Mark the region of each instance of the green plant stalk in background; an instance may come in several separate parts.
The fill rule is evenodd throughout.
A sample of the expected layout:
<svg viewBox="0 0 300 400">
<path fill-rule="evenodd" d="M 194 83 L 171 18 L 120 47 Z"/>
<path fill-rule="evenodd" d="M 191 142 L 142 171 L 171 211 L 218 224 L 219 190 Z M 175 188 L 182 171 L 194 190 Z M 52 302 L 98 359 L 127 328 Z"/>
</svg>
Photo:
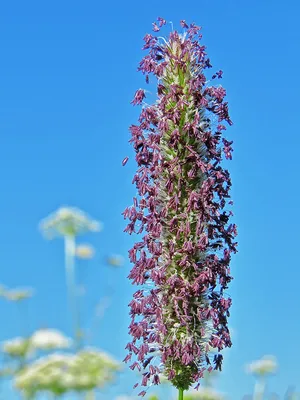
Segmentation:
<svg viewBox="0 0 300 400">
<path fill-rule="evenodd" d="M 65 246 L 65 262 L 68 297 L 74 333 L 73 332 L 75 345 L 79 349 L 82 335 L 80 330 L 79 311 L 76 299 L 77 297 L 77 289 L 75 279 L 75 258 L 76 252 L 75 239 L 78 234 L 90 232 L 95 232 L 100 230 L 100 224 L 96 221 L 89 218 L 89 216 L 79 209 L 74 207 L 62 207 L 40 222 L 40 228 L 45 235 L 50 239 L 58 236 L 64 238 Z"/>
<path fill-rule="evenodd" d="M 264 396 L 265 389 L 266 383 L 264 378 L 263 377 L 259 377 L 255 385 L 254 392 L 254 397 L 253 395 L 254 400 L 263 400 Z"/>
<path fill-rule="evenodd" d="M 75 348 L 78 349 L 81 343 L 80 328 L 79 311 L 77 306 L 76 295 L 75 267 L 75 251 L 76 247 L 75 242 L 75 235 L 64 235 L 65 249 L 65 261 L 66 277 L 68 297 L 69 304 L 72 321 L 74 340 L 75 344 Z"/>
</svg>

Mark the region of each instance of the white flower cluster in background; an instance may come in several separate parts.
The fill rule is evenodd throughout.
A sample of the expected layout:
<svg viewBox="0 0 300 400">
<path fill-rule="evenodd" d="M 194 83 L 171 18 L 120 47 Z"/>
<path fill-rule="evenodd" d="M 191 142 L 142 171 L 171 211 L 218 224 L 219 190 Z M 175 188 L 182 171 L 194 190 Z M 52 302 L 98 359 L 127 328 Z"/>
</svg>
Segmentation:
<svg viewBox="0 0 300 400">
<path fill-rule="evenodd" d="M 107 263 L 111 266 L 115 267 L 119 267 L 123 266 L 124 262 L 124 258 L 122 256 L 118 255 L 110 255 L 107 259 Z"/>
<path fill-rule="evenodd" d="M 7 355 L 13 357 L 25 358 L 26 357 L 34 354 L 38 350 L 49 350 L 70 348 L 72 344 L 72 341 L 57 330 L 51 329 L 42 329 L 36 331 L 31 337 L 27 338 L 18 337 L 11 340 L 4 341 L 2 344 L 2 352 Z"/>
<path fill-rule="evenodd" d="M 87 349 L 78 352 L 76 355 L 59 353 L 50 355 L 39 359 L 19 372 L 16 376 L 15 381 L 15 387 L 25 393 L 36 394 L 42 392 L 50 392 L 56 395 L 60 395 L 70 391 L 82 392 L 100 388 L 114 380 L 116 372 L 120 370 L 120 363 L 104 352 L 94 349 Z"/>
<path fill-rule="evenodd" d="M 95 251 L 93 247 L 91 245 L 87 244 L 81 244 L 76 246 L 76 256 L 81 259 L 90 259 L 94 257 Z"/>
<path fill-rule="evenodd" d="M 29 298 L 33 296 L 33 289 L 29 288 L 23 288 L 9 289 L 3 285 L 0 285 L 0 297 L 4 298 L 7 300 L 15 302 L 21 301 Z"/>
<path fill-rule="evenodd" d="M 31 344 L 34 349 L 48 350 L 57 349 L 61 349 L 70 348 L 72 345 L 72 340 L 66 337 L 60 332 L 54 329 L 42 329 L 37 331 L 32 335 L 30 340 Z"/>
<path fill-rule="evenodd" d="M 3 342 L 1 348 L 2 352 L 7 355 L 14 358 L 22 358 L 26 357 L 29 353 L 32 353 L 30 339 L 20 337 L 16 337 L 16 338 L 9 340 Z"/>
<path fill-rule="evenodd" d="M 47 237 L 52 238 L 56 236 L 74 236 L 91 231 L 91 232 L 100 231 L 102 226 L 99 222 L 90 218 L 86 213 L 79 209 L 75 207 L 61 207 L 55 212 L 51 214 L 40 223 L 40 228 L 44 233 Z"/>
<path fill-rule="evenodd" d="M 247 365 L 246 368 L 247 372 L 256 375 L 262 376 L 275 373 L 277 371 L 278 365 L 277 361 L 275 357 L 271 355 L 268 355 L 263 357 L 259 360 L 253 362 Z"/>
</svg>

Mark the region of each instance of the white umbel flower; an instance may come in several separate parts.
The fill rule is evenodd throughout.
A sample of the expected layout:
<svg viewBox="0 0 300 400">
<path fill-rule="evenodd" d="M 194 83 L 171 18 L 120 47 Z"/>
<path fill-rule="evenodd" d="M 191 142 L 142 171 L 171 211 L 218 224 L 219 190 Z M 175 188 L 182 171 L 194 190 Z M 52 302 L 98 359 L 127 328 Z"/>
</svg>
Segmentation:
<svg viewBox="0 0 300 400">
<path fill-rule="evenodd" d="M 262 358 L 247 365 L 246 368 L 247 372 L 253 374 L 253 375 L 264 376 L 266 375 L 275 373 L 278 367 L 278 365 L 277 361 L 275 357 L 271 355 L 267 355 Z"/>
<path fill-rule="evenodd" d="M 25 393 L 34 393 L 36 394 L 47 391 L 56 395 L 61 395 L 70 391 L 75 391 L 80 392 L 93 390 L 104 386 L 114 380 L 115 374 L 120 368 L 120 364 L 106 353 L 93 349 L 85 349 L 74 355 L 70 354 L 57 353 L 41 358 L 20 371 L 15 378 L 15 387 Z"/>
<path fill-rule="evenodd" d="M 32 335 L 31 339 L 31 343 L 34 348 L 43 350 L 68 348 L 71 347 L 72 343 L 71 339 L 65 337 L 62 333 L 57 330 L 53 329 L 42 329 L 37 331 Z"/>
<path fill-rule="evenodd" d="M 111 266 L 115 267 L 119 267 L 123 266 L 124 262 L 124 258 L 122 256 L 118 255 L 110 255 L 107 259 L 107 263 Z"/>
<path fill-rule="evenodd" d="M 44 234 L 50 238 L 57 236 L 75 236 L 79 234 L 90 232 L 101 231 L 101 224 L 97 221 L 92 219 L 85 213 L 81 210 L 77 208 L 73 207 L 61 207 L 55 212 L 51 214 L 40 223 L 40 228 L 44 233 Z"/>
<path fill-rule="evenodd" d="M 60 393 L 66 392 L 69 388 L 64 386 L 62 382 L 65 373 L 71 366 L 74 359 L 74 355 L 56 353 L 39 359 L 16 374 L 14 384 L 16 388 L 26 393 L 36 393 L 40 391 L 53 391 L 57 389 Z"/>
<path fill-rule="evenodd" d="M 79 363 L 83 362 L 87 362 L 92 365 L 98 364 L 103 366 L 112 368 L 114 370 L 119 370 L 121 366 L 122 365 L 109 354 L 101 350 L 91 347 L 87 347 L 84 350 L 80 351 L 77 355 L 77 359 Z"/>
<path fill-rule="evenodd" d="M 93 247 L 91 245 L 87 244 L 81 244 L 77 246 L 75 252 L 76 252 L 76 256 L 81 259 L 90 259 L 94 257 L 95 251 Z"/>
<path fill-rule="evenodd" d="M 33 289 L 29 288 L 18 288 L 16 289 L 6 290 L 5 294 L 4 295 L 5 298 L 10 301 L 17 302 L 27 299 L 33 296 Z"/>
<path fill-rule="evenodd" d="M 1 347 L 2 347 L 3 354 L 4 353 L 12 357 L 24 357 L 28 355 L 32 350 L 31 345 L 31 343 L 29 339 L 20 337 L 16 337 L 16 338 L 9 340 L 3 342 Z"/>
</svg>

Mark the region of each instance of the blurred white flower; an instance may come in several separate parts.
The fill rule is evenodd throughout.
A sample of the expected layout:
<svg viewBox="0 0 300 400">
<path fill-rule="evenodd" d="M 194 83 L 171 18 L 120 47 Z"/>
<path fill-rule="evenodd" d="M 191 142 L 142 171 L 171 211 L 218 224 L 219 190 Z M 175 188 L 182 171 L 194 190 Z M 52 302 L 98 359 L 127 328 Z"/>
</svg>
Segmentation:
<svg viewBox="0 0 300 400">
<path fill-rule="evenodd" d="M 64 393 L 69 389 L 62 384 L 64 374 L 71 365 L 73 361 L 74 357 L 73 355 L 56 353 L 39 359 L 22 369 L 16 374 L 14 384 L 16 388 L 26 393 L 36 393 L 40 391 L 49 391 L 55 394 L 60 394 Z"/>
<path fill-rule="evenodd" d="M 15 387 L 20 390 L 26 393 L 35 393 L 47 391 L 57 395 L 61 395 L 69 391 L 87 391 L 102 387 L 113 380 L 116 372 L 120 369 L 120 363 L 115 360 L 107 353 L 94 349 L 85 349 L 74 355 L 68 354 L 58 353 L 43 357 L 33 363 L 22 370 L 16 375 L 15 382 Z"/>
<path fill-rule="evenodd" d="M 124 262 L 124 258 L 122 256 L 118 255 L 110 255 L 107 259 L 107 263 L 112 266 L 117 267 L 123 266 Z"/>
<path fill-rule="evenodd" d="M 109 354 L 101 350 L 91 347 L 86 347 L 86 348 L 78 353 L 77 354 L 77 359 L 81 361 L 87 361 L 88 359 L 88 362 L 93 363 L 104 365 L 109 367 L 115 370 L 120 370 L 122 364 L 116 360 Z"/>
<path fill-rule="evenodd" d="M 117 400 L 133 400 L 134 398 L 129 396 L 123 395 L 119 396 L 118 396 L 114 399 Z"/>
<path fill-rule="evenodd" d="M 275 357 L 271 355 L 266 355 L 261 359 L 253 362 L 247 365 L 246 368 L 247 372 L 256 375 L 262 376 L 275 373 L 278 367 L 277 361 Z"/>
<path fill-rule="evenodd" d="M 25 357 L 31 353 L 32 353 L 31 343 L 29 339 L 28 338 L 16 337 L 16 338 L 9 340 L 3 342 L 1 348 L 2 346 L 2 352 L 12 357 Z"/>
<path fill-rule="evenodd" d="M 19 288 L 11 290 L 6 290 L 4 294 L 4 296 L 7 300 L 12 301 L 18 302 L 29 298 L 33 296 L 33 289 L 29 288 Z"/>
<path fill-rule="evenodd" d="M 53 349 L 60 349 L 67 348 L 71 347 L 72 343 L 71 339 L 65 337 L 62 333 L 57 330 L 53 329 L 40 329 L 34 333 L 31 337 L 31 342 L 32 346 L 36 349 L 46 350 Z"/>
<path fill-rule="evenodd" d="M 77 246 L 75 251 L 78 258 L 85 259 L 90 259 L 94 257 L 95 251 L 93 247 L 91 245 L 87 244 L 82 244 Z"/>
<path fill-rule="evenodd" d="M 61 207 L 55 212 L 51 214 L 40 223 L 40 228 L 44 233 L 44 234 L 50 238 L 57 236 L 74 236 L 91 231 L 100 231 L 102 226 L 98 221 L 92 219 L 85 213 L 81 210 L 77 208 L 73 207 Z"/>
<path fill-rule="evenodd" d="M 71 389 L 75 386 L 76 376 L 75 376 L 71 373 L 67 371 L 66 371 L 62 374 L 61 378 L 61 382 L 62 386 L 66 388 L 66 390 L 70 390 Z"/>
<path fill-rule="evenodd" d="M 121 369 L 121 364 L 113 358 L 108 354 L 102 351 L 95 349 L 91 348 L 87 348 L 77 353 L 74 361 L 73 370 L 77 377 L 80 376 L 80 379 L 76 379 L 76 390 L 91 390 L 95 388 L 101 388 L 108 383 L 113 381 L 115 377 L 115 373 Z"/>
</svg>

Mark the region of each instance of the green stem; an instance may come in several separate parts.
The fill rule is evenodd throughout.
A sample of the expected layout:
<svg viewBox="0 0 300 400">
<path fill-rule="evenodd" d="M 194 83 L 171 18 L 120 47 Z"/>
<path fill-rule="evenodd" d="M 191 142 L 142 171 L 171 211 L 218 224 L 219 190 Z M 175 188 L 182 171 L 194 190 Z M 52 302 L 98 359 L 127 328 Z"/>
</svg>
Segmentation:
<svg viewBox="0 0 300 400">
<path fill-rule="evenodd" d="M 262 400 L 264 396 L 265 388 L 265 382 L 263 378 L 258 379 L 258 380 L 255 385 L 254 394 L 254 400 Z"/>
<path fill-rule="evenodd" d="M 77 295 L 76 291 L 75 270 L 75 237 L 72 235 L 65 235 L 65 260 L 66 276 L 68 296 L 69 305 L 71 313 L 72 322 L 73 328 L 73 333 L 75 344 L 76 349 L 78 349 L 80 345 L 80 341 L 79 334 L 80 330 L 79 313 L 77 306 L 76 295 Z"/>
<path fill-rule="evenodd" d="M 177 390 L 179 391 L 178 396 L 178 400 L 183 400 L 183 394 L 184 390 L 180 388 Z"/>
</svg>

